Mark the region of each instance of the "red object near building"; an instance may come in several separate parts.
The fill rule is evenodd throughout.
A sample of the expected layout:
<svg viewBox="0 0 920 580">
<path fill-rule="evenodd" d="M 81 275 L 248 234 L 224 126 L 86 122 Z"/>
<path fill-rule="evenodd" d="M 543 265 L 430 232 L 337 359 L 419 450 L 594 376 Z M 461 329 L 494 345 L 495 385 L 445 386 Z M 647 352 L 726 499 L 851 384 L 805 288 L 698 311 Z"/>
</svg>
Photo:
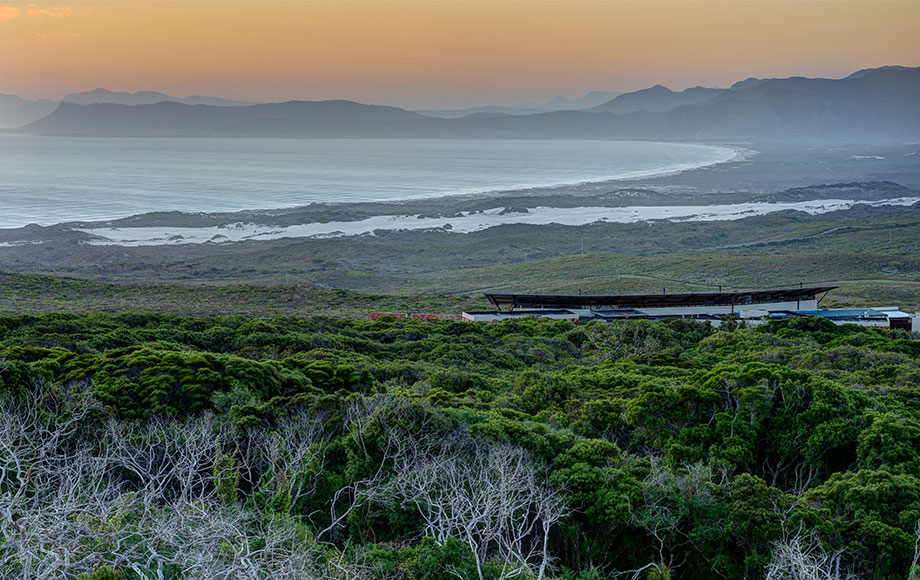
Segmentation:
<svg viewBox="0 0 920 580">
<path fill-rule="evenodd" d="M 405 313 L 379 312 L 371 312 L 370 315 L 370 321 L 376 321 L 383 317 L 390 317 L 404 319 L 409 316 Z"/>
</svg>

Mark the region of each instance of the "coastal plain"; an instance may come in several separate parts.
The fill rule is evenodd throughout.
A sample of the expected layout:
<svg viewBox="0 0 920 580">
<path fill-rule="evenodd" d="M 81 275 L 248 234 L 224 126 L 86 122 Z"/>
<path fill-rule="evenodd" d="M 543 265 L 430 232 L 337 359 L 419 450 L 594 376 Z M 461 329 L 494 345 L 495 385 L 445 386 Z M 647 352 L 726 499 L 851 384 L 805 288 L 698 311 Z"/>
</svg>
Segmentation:
<svg viewBox="0 0 920 580">
<path fill-rule="evenodd" d="M 147 310 L 223 314 L 261 311 L 276 314 L 330 314 L 365 317 L 370 310 L 457 312 L 464 308 L 485 306 L 482 292 L 632 293 L 762 288 L 817 283 L 841 286 L 826 299 L 833 305 L 893 303 L 907 309 L 920 309 L 920 261 L 915 250 L 920 234 L 920 170 L 918 145 L 829 146 L 728 143 L 744 153 L 731 162 L 657 177 L 407 201 L 348 204 L 313 204 L 299 208 L 225 213 L 154 213 L 105 222 L 74 223 L 0 230 L 0 268 L 8 278 L 0 290 L 0 310 L 7 312 Z M 446 227 L 382 230 L 361 234 L 225 242 L 187 243 L 175 238 L 167 245 L 122 246 L 97 234 L 114 227 L 128 238 L 133 228 L 225 228 L 252 223 L 267 230 L 333 222 L 354 223 L 381 216 L 407 216 L 444 222 L 462 215 L 487 215 L 508 222 L 463 234 Z M 740 204 L 821 204 L 831 200 L 851 200 L 845 208 L 812 214 L 790 209 L 724 221 L 636 219 L 626 223 L 595 221 L 578 225 L 516 223 L 515 217 L 533 216 L 535 209 L 618 208 L 679 206 L 728 206 Z"/>
</svg>

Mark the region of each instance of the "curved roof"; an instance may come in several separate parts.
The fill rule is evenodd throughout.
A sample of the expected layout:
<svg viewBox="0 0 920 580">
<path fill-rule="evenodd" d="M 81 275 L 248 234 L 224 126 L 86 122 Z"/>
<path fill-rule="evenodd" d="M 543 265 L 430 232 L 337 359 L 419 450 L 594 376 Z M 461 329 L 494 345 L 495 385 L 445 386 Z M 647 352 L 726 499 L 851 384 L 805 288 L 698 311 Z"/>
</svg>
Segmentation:
<svg viewBox="0 0 920 580">
<path fill-rule="evenodd" d="M 503 305 L 512 308 L 586 308 L 609 307 L 617 308 L 725 305 L 746 305 L 812 299 L 817 295 L 838 287 L 813 287 L 735 292 L 662 294 L 625 295 L 555 295 L 533 294 L 485 294 L 488 300 L 500 310 Z"/>
</svg>

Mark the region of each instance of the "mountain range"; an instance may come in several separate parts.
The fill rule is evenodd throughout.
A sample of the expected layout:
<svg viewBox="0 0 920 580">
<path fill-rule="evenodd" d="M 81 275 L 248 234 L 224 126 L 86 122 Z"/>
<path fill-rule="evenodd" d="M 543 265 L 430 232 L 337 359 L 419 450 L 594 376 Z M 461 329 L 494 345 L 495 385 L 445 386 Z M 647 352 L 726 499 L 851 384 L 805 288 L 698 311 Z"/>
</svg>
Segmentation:
<svg viewBox="0 0 920 580">
<path fill-rule="evenodd" d="M 885 67 L 860 71 L 842 79 L 792 77 L 779 79 L 746 79 L 727 89 L 697 87 L 678 92 L 659 86 L 619 96 L 586 110 L 567 110 L 526 114 L 509 114 L 501 112 L 478 112 L 458 118 L 441 118 L 393 107 L 360 104 L 349 101 L 296 101 L 272 104 L 229 106 L 167 102 L 134 105 L 105 103 L 83 105 L 62 102 L 51 114 L 21 128 L 20 132 L 44 135 L 151 136 L 332 137 L 574 138 L 658 139 L 665 140 L 781 140 L 792 139 L 864 142 L 920 140 L 920 68 Z"/>
<path fill-rule="evenodd" d="M 423 115 L 393 107 L 361 104 L 348 101 L 289 102 L 232 107 L 205 105 L 191 105 L 170 101 L 135 106 L 107 103 L 83 105 L 63 103 L 51 114 L 24 127 L 23 132 L 47 135 L 136 136 L 294 136 L 304 133 L 318 132 L 330 136 L 353 127 L 357 134 L 371 131 L 378 125 L 397 125 L 401 122 L 426 119 Z"/>
<path fill-rule="evenodd" d="M 55 101 L 44 100 L 34 101 L 23 99 L 15 95 L 7 94 L 0 94 L 0 128 L 8 128 L 19 127 L 25 124 L 43 117 L 56 109 L 59 103 Z"/>
<path fill-rule="evenodd" d="M 15 95 L 0 94 L 0 128 L 15 128 L 37 120 L 51 113 L 62 103 L 70 103 L 84 105 L 107 103 L 130 105 L 152 104 L 166 101 L 170 101 L 193 105 L 203 104 L 218 106 L 234 106 L 251 105 L 251 102 L 196 95 L 185 97 L 177 97 L 154 91 L 144 91 L 132 93 L 111 91 L 100 88 L 94 90 L 68 94 L 57 101 L 43 99 L 34 101 L 21 98 Z"/>
<path fill-rule="evenodd" d="M 144 91 L 132 93 L 122 92 L 114 92 L 100 88 L 95 90 L 69 94 L 62 98 L 60 102 L 84 105 L 107 103 L 130 105 L 154 104 L 165 101 L 172 101 L 190 105 L 237 106 L 250 105 L 254 103 L 246 101 L 228 99 L 217 97 L 195 95 L 187 97 L 176 97 L 153 91 Z"/>
<path fill-rule="evenodd" d="M 671 90 L 661 85 L 655 85 L 654 87 L 620 95 L 609 101 L 589 109 L 593 112 L 606 112 L 624 114 L 640 111 L 655 112 L 667 112 L 684 105 L 690 105 L 706 101 L 723 93 L 726 89 L 698 87 L 690 88 L 677 92 Z"/>
<path fill-rule="evenodd" d="M 591 108 L 607 102 L 623 93 L 604 91 L 593 91 L 581 97 L 573 99 L 568 99 L 559 95 L 545 103 L 527 103 L 510 106 L 482 106 L 463 109 L 445 110 L 418 110 L 417 112 L 430 116 L 445 118 L 458 118 L 476 114 L 505 114 L 516 115 L 533 114 L 565 110 L 579 110 Z"/>
</svg>

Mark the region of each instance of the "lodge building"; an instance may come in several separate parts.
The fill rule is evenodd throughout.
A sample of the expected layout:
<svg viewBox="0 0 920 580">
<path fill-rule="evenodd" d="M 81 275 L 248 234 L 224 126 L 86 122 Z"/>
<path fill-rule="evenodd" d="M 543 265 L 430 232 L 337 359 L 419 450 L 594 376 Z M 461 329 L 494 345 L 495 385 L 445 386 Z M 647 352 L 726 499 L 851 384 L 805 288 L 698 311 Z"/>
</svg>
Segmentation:
<svg viewBox="0 0 920 580">
<path fill-rule="evenodd" d="M 751 326 L 772 319 L 806 316 L 819 316 L 827 318 L 838 324 L 853 323 L 871 327 L 912 329 L 912 317 L 895 307 L 837 310 L 820 309 L 819 304 L 835 286 L 806 287 L 736 292 L 725 292 L 625 295 L 556 295 L 534 294 L 486 294 L 487 299 L 495 306 L 495 310 L 463 312 L 463 320 L 482 322 L 493 322 L 529 316 L 574 321 L 600 320 L 688 318 L 707 321 L 716 325 L 727 319 L 743 320 Z"/>
</svg>

